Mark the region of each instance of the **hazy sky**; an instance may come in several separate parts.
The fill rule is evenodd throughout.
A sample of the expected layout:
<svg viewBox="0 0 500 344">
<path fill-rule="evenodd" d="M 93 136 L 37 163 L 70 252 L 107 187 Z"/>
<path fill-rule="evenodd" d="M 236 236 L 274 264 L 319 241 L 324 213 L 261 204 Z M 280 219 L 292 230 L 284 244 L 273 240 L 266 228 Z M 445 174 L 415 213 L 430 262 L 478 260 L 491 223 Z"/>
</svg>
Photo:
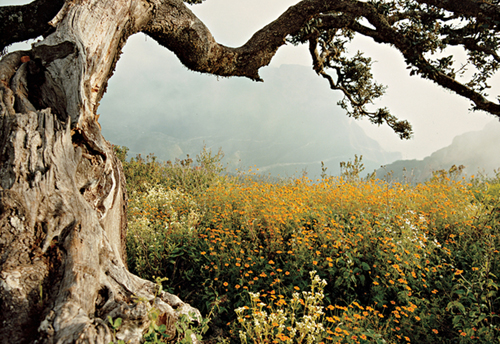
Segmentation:
<svg viewBox="0 0 500 344">
<path fill-rule="evenodd" d="M 403 157 L 408 159 L 415 158 L 421 159 L 438 149 L 450 144 L 455 136 L 467 131 L 482 129 L 487 124 L 494 120 L 493 116 L 478 112 L 469 112 L 470 102 L 418 77 L 410 77 L 402 56 L 392 48 L 373 43 L 369 39 L 361 38 L 355 40 L 350 51 L 355 52 L 360 49 L 376 61 L 373 70 L 376 80 L 388 86 L 387 92 L 377 105 L 381 107 L 387 106 L 395 115 L 412 123 L 414 130 L 414 139 L 402 142 L 389 128 L 375 126 L 366 121 L 359 122 L 369 136 L 379 141 L 384 148 L 390 151 L 398 151 L 403 153 Z M 249 39 L 254 32 L 278 17 L 281 13 L 299 0 L 208 0 L 200 5 L 190 7 L 212 32 L 218 42 L 230 46 L 239 46 Z M 283 64 L 292 64 L 311 65 L 306 46 L 297 47 L 287 46 L 280 49 L 268 68 L 277 67 Z M 497 76 L 490 94 L 500 94 L 500 77 Z M 29 3 L 29 1 L 0 0 L 0 5 Z M 148 38 L 148 44 L 153 48 L 157 43 Z M 118 64 L 117 73 L 127 73 Z M 134 50 L 127 49 L 128 54 Z M 325 87 L 329 86 L 325 79 Z"/>
</svg>

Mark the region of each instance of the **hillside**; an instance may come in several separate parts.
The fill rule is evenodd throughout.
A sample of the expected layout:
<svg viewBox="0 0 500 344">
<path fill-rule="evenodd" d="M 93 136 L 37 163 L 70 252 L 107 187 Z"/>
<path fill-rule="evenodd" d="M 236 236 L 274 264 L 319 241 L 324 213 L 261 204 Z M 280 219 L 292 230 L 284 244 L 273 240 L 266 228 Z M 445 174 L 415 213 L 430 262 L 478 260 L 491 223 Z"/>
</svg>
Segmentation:
<svg viewBox="0 0 500 344">
<path fill-rule="evenodd" d="M 256 165 L 261 172 L 285 175 L 299 174 L 305 169 L 312 177 L 320 174 L 320 162 L 324 161 L 329 173 L 335 174 L 339 173 L 339 162 L 352 159 L 355 154 L 362 155 L 367 170 L 373 170 L 402 156 L 398 153 L 384 151 L 376 141 L 368 137 L 356 122 L 346 117 L 336 104 L 338 100 L 322 79 L 317 77 L 308 67 L 288 65 L 277 68 L 266 68 L 261 71 L 265 83 L 257 83 L 244 79 L 222 79 L 189 72 L 177 62 L 175 56 L 168 54 L 142 56 L 138 53 L 124 56 L 118 67 L 116 75 L 110 81 L 109 93 L 105 95 L 100 108 L 100 120 L 105 137 L 113 143 L 130 147 L 130 155 L 153 153 L 164 160 L 194 156 L 201 150 L 204 144 L 213 150 L 221 148 L 225 152 L 229 170 Z M 127 68 L 127 73 L 120 73 L 120 68 Z"/>
<path fill-rule="evenodd" d="M 377 171 L 377 176 L 382 177 L 389 171 L 394 171 L 394 177 L 403 181 L 405 177 L 412 182 L 421 182 L 426 180 L 432 176 L 432 171 L 444 169 L 449 170 L 451 166 L 465 165 L 464 173 L 470 176 L 479 172 L 492 175 L 494 169 L 500 168 L 500 123 L 497 121 L 493 121 L 482 130 L 478 131 L 468 132 L 458 136 L 453 140 L 452 144 L 437 151 L 422 160 L 398 160 Z"/>
</svg>

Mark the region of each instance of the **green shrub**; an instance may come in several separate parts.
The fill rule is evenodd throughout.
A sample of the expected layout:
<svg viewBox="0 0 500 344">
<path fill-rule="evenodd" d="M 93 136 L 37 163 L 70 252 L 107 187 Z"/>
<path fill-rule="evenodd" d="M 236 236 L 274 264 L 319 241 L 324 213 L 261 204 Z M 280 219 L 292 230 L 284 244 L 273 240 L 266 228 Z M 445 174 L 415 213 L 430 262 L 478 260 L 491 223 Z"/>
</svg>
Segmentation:
<svg viewBox="0 0 500 344">
<path fill-rule="evenodd" d="M 127 190 L 129 195 L 135 192 L 145 192 L 151 188 L 160 185 L 167 189 L 179 189 L 186 193 L 195 194 L 202 192 L 212 184 L 217 182 L 224 169 L 221 162 L 224 156 L 222 150 L 215 154 L 208 150 L 205 146 L 196 158 L 195 164 L 188 154 L 186 159 L 163 162 L 158 161 L 154 155 L 150 154 L 144 159 L 140 154 L 127 161 L 127 156 L 128 148 L 120 146 L 114 146 L 115 152 L 122 163 L 127 182 Z"/>
</svg>

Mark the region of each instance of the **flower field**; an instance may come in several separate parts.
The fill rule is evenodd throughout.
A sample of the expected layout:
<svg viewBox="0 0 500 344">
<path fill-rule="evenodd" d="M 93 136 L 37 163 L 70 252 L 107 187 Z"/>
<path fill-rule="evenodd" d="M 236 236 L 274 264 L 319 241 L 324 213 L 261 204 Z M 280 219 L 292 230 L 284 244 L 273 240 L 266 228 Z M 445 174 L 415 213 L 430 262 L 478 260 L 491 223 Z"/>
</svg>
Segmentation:
<svg viewBox="0 0 500 344">
<path fill-rule="evenodd" d="M 163 177 L 148 181 L 149 172 L 142 176 L 142 189 L 130 190 L 128 248 L 129 269 L 144 278 L 168 277 L 163 287 L 212 317 L 209 335 L 216 342 L 275 343 L 499 343 L 500 331 L 500 286 L 498 182 L 456 180 L 446 173 L 437 174 L 432 181 L 414 186 L 346 174 L 342 177 L 326 177 L 312 181 L 305 177 L 275 181 L 258 178 L 250 173 L 231 176 L 220 175 L 219 157 L 203 152 L 196 165 L 192 161 L 151 165 L 156 174 Z M 152 162 L 133 160 L 126 168 Z"/>
</svg>

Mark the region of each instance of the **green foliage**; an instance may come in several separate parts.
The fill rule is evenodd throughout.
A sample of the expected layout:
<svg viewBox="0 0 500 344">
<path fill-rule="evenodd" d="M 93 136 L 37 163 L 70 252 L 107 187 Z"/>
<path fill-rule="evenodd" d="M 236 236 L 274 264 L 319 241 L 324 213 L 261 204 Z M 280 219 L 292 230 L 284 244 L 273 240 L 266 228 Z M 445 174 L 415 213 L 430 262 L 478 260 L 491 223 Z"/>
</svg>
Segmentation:
<svg viewBox="0 0 500 344">
<path fill-rule="evenodd" d="M 398 119 L 385 108 L 371 109 L 384 92 L 385 87 L 375 82 L 371 71 L 372 59 L 360 52 L 348 52 L 349 44 L 356 35 L 371 37 L 375 42 L 389 44 L 399 50 L 404 57 L 410 75 L 417 75 L 435 82 L 443 87 L 454 91 L 472 101 L 474 110 L 482 110 L 498 115 L 500 111 L 496 100 L 487 100 L 490 80 L 500 68 L 500 59 L 497 51 L 500 45 L 498 6 L 498 0 L 470 1 L 369 0 L 371 1 L 329 2 L 323 3 L 321 9 L 305 18 L 300 28 L 287 37 L 288 41 L 294 44 L 308 44 L 312 57 L 314 70 L 329 81 L 330 88 L 342 92 L 344 97 L 339 103 L 349 116 L 356 118 L 364 117 L 376 124 L 386 123 L 390 127 L 402 138 L 411 138 L 412 128 L 407 121 Z M 461 49 L 466 62 L 462 62 L 463 58 L 461 53 L 457 53 L 457 48 Z"/>
<path fill-rule="evenodd" d="M 249 324 L 257 320 L 274 340 L 297 344 L 299 336 L 291 337 L 291 314 L 304 314 L 292 308 L 295 292 L 309 289 L 309 271 L 316 270 L 318 278 L 325 281 L 322 298 L 315 303 L 325 313 L 313 321 L 325 330 L 313 341 L 352 343 L 384 342 L 389 343 L 444 343 L 494 343 L 500 332 L 500 298 L 498 294 L 500 267 L 497 257 L 500 249 L 500 220 L 491 203 L 498 191 L 493 180 L 484 183 L 474 180 L 470 183 L 459 177 L 459 168 L 436 173 L 434 180 L 414 186 L 359 177 L 363 169 L 361 157 L 356 156 L 353 162 L 344 163 L 342 177 L 325 177 L 314 183 L 305 177 L 272 183 L 242 175 L 219 177 L 202 192 L 189 192 L 157 186 L 132 197 L 128 241 L 129 267 L 142 277 L 165 276 L 170 279 L 162 286 L 207 314 L 211 312 L 212 329 L 220 328 L 231 341 L 239 342 L 239 331 L 247 332 L 247 342 L 258 342 Z M 258 293 L 259 302 L 246 299 L 247 292 Z M 240 323 L 234 309 L 245 310 L 240 316 L 250 316 Z"/>
<path fill-rule="evenodd" d="M 143 336 L 144 342 L 146 344 L 155 344 L 169 342 L 172 338 L 167 332 L 167 328 L 165 324 L 159 324 L 159 314 L 160 316 L 158 309 L 152 308 L 148 315 L 149 317 L 150 323 L 149 327 L 147 331 Z"/>
<path fill-rule="evenodd" d="M 158 161 L 154 155 L 150 154 L 144 159 L 140 154 L 128 161 L 127 156 L 128 148 L 119 146 L 114 146 L 115 152 L 122 163 L 127 182 L 127 188 L 129 195 L 135 192 L 142 193 L 147 191 L 151 188 L 160 185 L 165 188 L 182 190 L 184 192 L 195 194 L 201 192 L 213 183 L 216 183 L 224 169 L 221 162 L 224 156 L 221 150 L 215 154 L 205 148 L 196 156 L 196 165 L 191 158 L 187 155 L 186 159 L 163 162 Z"/>
<path fill-rule="evenodd" d="M 159 324 L 160 313 L 154 306 L 148 314 L 150 321 L 149 327 L 143 338 L 145 344 L 169 343 L 192 344 L 195 339 L 199 341 L 206 332 L 208 328 L 208 324 L 211 319 L 211 313 L 203 319 L 198 319 L 195 313 L 184 314 L 180 314 L 175 325 L 175 339 L 167 333 L 167 328 L 165 324 Z M 157 285 L 157 289 L 155 297 L 159 295 L 163 290 L 162 282 L 168 281 L 168 278 L 162 278 L 156 277 L 155 280 Z"/>
<path fill-rule="evenodd" d="M 118 318 L 113 321 L 113 320 L 109 315 L 108 317 L 108 321 L 112 330 L 113 334 L 113 338 L 116 339 L 116 332 L 121 326 L 122 322 L 122 318 Z M 118 344 L 124 344 L 126 343 L 122 340 L 119 340 L 115 342 Z M 110 343 L 109 344 L 115 343 L 114 342 L 114 341 Z"/>
<path fill-rule="evenodd" d="M 133 158 L 127 161 L 128 148 L 114 145 L 115 153 L 122 163 L 123 169 L 126 177 L 127 185 L 127 190 L 129 194 L 136 192 L 144 192 L 150 189 L 151 187 L 164 184 L 168 182 L 168 177 L 164 174 L 165 167 L 165 163 L 157 161 L 156 157 L 152 154 L 147 155 L 144 159 L 140 154 Z"/>
<path fill-rule="evenodd" d="M 353 56 L 349 56 L 347 45 L 354 37 L 354 31 L 347 28 L 326 28 L 321 18 L 311 18 L 296 35 L 290 37 L 289 41 L 294 45 L 309 42 L 310 47 L 314 46 L 322 52 L 318 54 L 313 54 L 313 64 L 315 71 L 329 81 L 330 88 L 341 91 L 345 97 L 337 103 L 341 108 L 345 110 L 347 115 L 356 119 L 366 117 L 373 123 L 379 125 L 385 123 L 391 127 L 402 139 L 409 139 L 413 133 L 409 122 L 397 120 L 395 116 L 391 115 L 387 108 L 380 108 L 374 111 L 368 109 L 373 103 L 385 93 L 386 87 L 375 82 L 371 71 L 372 59 L 359 51 Z M 327 73 L 327 69 L 335 71 L 333 76 Z"/>
<path fill-rule="evenodd" d="M 167 276 L 172 280 L 179 278 L 179 273 L 187 268 L 186 263 L 180 256 L 196 259 L 197 251 L 191 245 L 198 235 L 198 227 L 202 213 L 198 205 L 193 201 L 191 196 L 176 189 L 167 190 L 161 186 L 152 187 L 148 192 L 133 195 L 129 202 L 129 222 L 127 239 L 128 267 L 143 277 L 151 279 L 155 276 Z"/>
<path fill-rule="evenodd" d="M 198 319 L 194 313 L 187 314 L 180 314 L 175 326 L 176 331 L 174 339 L 169 333 L 166 325 L 160 323 L 160 313 L 157 308 L 153 307 L 148 311 L 149 322 L 149 326 L 143 337 L 143 343 L 148 344 L 171 343 L 192 344 L 194 339 L 201 340 L 204 333 L 206 333 L 211 314 L 207 317 L 203 319 Z M 113 333 L 113 342 L 109 343 L 126 344 L 123 340 L 116 341 L 116 333 L 120 328 L 122 324 L 122 318 L 117 318 L 114 320 L 108 315 L 109 325 Z M 163 289 L 162 283 L 168 280 L 168 278 L 154 277 L 157 286 L 155 298 L 162 293 Z M 138 302 L 148 302 L 145 300 L 138 300 Z"/>
<path fill-rule="evenodd" d="M 488 177 L 480 174 L 477 178 L 472 178 L 470 188 L 474 194 L 475 198 L 480 202 L 490 208 L 491 210 L 500 208 L 500 170 L 495 170 L 495 176 L 491 177 Z"/>
</svg>

